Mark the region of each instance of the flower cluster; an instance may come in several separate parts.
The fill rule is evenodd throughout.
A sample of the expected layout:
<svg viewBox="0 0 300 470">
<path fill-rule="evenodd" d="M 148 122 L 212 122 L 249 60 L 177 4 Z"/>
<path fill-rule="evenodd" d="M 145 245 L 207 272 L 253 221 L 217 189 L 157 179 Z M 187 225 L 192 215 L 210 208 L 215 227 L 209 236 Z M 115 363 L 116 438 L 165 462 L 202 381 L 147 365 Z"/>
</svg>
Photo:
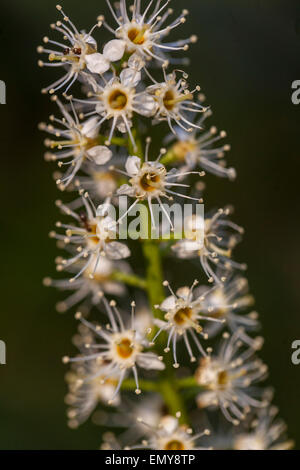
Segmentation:
<svg viewBox="0 0 300 470">
<path fill-rule="evenodd" d="M 110 428 L 126 428 L 120 435 L 108 431 L 103 437 L 102 448 L 158 449 L 172 451 L 219 448 L 250 449 L 288 448 L 291 444 L 282 435 L 285 429 L 281 421 L 276 421 L 272 397 L 261 385 L 267 374 L 267 366 L 256 356 L 264 341 L 255 334 L 260 325 L 244 272 L 247 265 L 236 261 L 233 253 L 243 234 L 243 229 L 231 220 L 232 208 L 227 206 L 203 212 L 196 211 L 203 202 L 203 178 L 207 172 L 234 180 L 237 172 L 226 165 L 225 155 L 231 148 L 225 141 L 226 133 L 206 124 L 212 113 L 198 87 L 190 88 L 186 72 L 172 67 L 177 64 L 187 64 L 186 51 L 197 38 L 193 35 L 184 40 L 169 40 L 169 34 L 186 21 L 187 9 L 176 16 L 167 5 L 171 2 L 134 0 L 131 6 L 124 0 L 115 5 L 106 0 L 114 25 L 101 14 L 89 32 L 78 29 L 58 4 L 59 20 L 51 26 L 53 38 L 45 37 L 37 52 L 48 55 L 47 61 L 39 60 L 39 65 L 63 70 L 63 74 L 43 90 L 57 106 L 59 117 L 51 115 L 49 124 L 41 123 L 39 128 L 47 134 L 45 160 L 58 163 L 58 170 L 54 172 L 57 188 L 65 194 L 67 202 L 55 201 L 61 217 L 51 235 L 63 253 L 56 258 L 56 270 L 62 277 L 44 279 L 44 284 L 69 292 L 68 296 L 56 305 L 61 314 L 75 307 L 79 328 L 73 342 L 79 352 L 62 360 L 71 367 L 66 377 L 68 385 L 66 400 L 69 427 L 76 428 L 92 415 L 94 422 Z M 208 430 L 203 424 L 215 413 L 220 414 L 220 429 Z M 178 236 L 174 212 L 176 203 L 182 210 L 183 232 Z M 101 42 L 100 27 L 106 28 L 111 36 L 106 43 Z M 134 225 L 123 227 L 137 210 L 141 215 Z M 143 227 L 146 237 L 136 236 L 138 226 Z M 156 138 L 152 126 L 157 126 L 163 138 Z M 230 429 L 222 441 L 224 426 Z M 152 228 L 158 229 L 158 236 L 153 238 Z M 136 296 L 138 306 L 127 298 Z M 132 390 L 137 396 L 132 403 L 130 396 Z M 124 197 L 129 204 L 123 208 Z"/>
</svg>

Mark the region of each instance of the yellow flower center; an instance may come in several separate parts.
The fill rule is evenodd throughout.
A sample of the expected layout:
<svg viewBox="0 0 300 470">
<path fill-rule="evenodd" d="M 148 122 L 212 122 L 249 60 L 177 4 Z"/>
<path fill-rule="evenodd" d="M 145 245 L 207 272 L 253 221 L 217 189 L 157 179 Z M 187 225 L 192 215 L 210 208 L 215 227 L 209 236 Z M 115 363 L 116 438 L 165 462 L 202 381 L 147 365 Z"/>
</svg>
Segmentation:
<svg viewBox="0 0 300 470">
<path fill-rule="evenodd" d="M 174 108 L 174 106 L 176 103 L 175 98 L 175 94 L 174 94 L 173 90 L 167 90 L 165 94 L 163 100 L 164 105 L 167 110 L 170 111 Z"/>
<path fill-rule="evenodd" d="M 185 449 L 185 447 L 183 443 L 178 440 L 174 439 L 165 444 L 164 450 L 169 450 L 180 451 Z"/>
<path fill-rule="evenodd" d="M 196 145 L 193 142 L 189 141 L 179 141 L 173 145 L 173 150 L 176 156 L 179 160 L 184 160 L 187 154 L 195 150 Z"/>
<path fill-rule="evenodd" d="M 117 352 L 119 356 L 123 359 L 128 359 L 132 354 L 134 350 L 134 349 L 132 346 L 132 342 L 130 339 L 126 338 L 123 338 L 117 345 Z"/>
<path fill-rule="evenodd" d="M 146 28 L 140 29 L 139 29 L 136 27 L 132 27 L 128 32 L 128 37 L 130 41 L 136 45 L 142 45 L 145 41 L 145 34 Z"/>
<path fill-rule="evenodd" d="M 222 371 L 218 373 L 218 384 L 220 388 L 226 388 L 226 385 L 227 387 L 229 381 L 229 377 L 227 371 Z"/>
<path fill-rule="evenodd" d="M 117 89 L 112 91 L 108 99 L 109 104 L 111 108 L 118 111 L 122 111 L 126 106 L 128 102 L 128 100 L 127 95 L 121 90 Z"/>
<path fill-rule="evenodd" d="M 177 311 L 174 316 L 174 320 L 176 324 L 181 325 L 183 324 L 192 317 L 192 309 L 188 307 L 184 307 L 186 308 L 182 308 Z"/>
<path fill-rule="evenodd" d="M 89 241 L 94 243 L 97 244 L 99 243 L 99 238 L 97 234 L 97 225 L 95 224 L 88 224 L 87 222 L 86 227 L 87 232 L 88 230 L 89 235 L 91 235 L 93 236 L 89 236 Z"/>
<path fill-rule="evenodd" d="M 193 95 L 191 93 L 183 94 L 176 93 L 172 88 L 168 88 L 163 97 L 163 102 L 164 106 L 167 111 L 172 111 L 178 103 L 184 101 L 193 99 Z"/>
<path fill-rule="evenodd" d="M 158 186 L 161 181 L 161 180 L 160 176 L 156 173 L 145 173 L 141 178 L 140 180 L 140 184 L 141 188 L 145 191 L 150 192 L 154 191 Z"/>
</svg>

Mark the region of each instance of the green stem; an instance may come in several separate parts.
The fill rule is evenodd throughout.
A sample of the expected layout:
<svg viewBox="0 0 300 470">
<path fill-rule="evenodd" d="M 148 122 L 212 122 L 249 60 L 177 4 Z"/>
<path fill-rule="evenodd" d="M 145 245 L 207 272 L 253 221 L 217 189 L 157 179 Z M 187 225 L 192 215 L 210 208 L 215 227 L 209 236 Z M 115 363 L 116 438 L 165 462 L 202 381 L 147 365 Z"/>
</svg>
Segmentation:
<svg viewBox="0 0 300 470">
<path fill-rule="evenodd" d="M 128 140 L 124 138 L 120 137 L 113 137 L 111 140 L 111 145 L 114 145 L 122 147 L 128 147 Z M 99 134 L 98 139 L 99 144 L 104 145 L 107 140 L 107 136 L 101 135 L 100 136 Z"/>
<path fill-rule="evenodd" d="M 149 299 L 153 312 L 153 314 L 156 318 L 163 319 L 163 313 L 159 310 L 153 306 L 161 304 L 164 299 L 164 291 L 162 283 L 163 281 L 163 273 L 161 259 L 158 245 L 156 241 L 150 240 L 143 240 L 143 253 L 147 263 L 146 275 L 147 281 L 147 291 Z"/>
<path fill-rule="evenodd" d="M 197 383 L 194 377 L 193 376 L 189 376 L 191 377 L 188 377 L 178 380 L 178 388 L 180 389 L 195 388 L 195 387 L 199 388 L 199 392 L 201 388 L 202 389 Z"/>
<path fill-rule="evenodd" d="M 141 240 L 144 255 L 146 263 L 146 289 L 154 317 L 160 319 L 164 319 L 163 312 L 154 307 L 161 304 L 165 297 L 163 285 L 163 269 L 159 243 L 155 240 L 151 240 L 151 219 L 149 207 L 147 205 L 147 218 L 143 221 L 148 229 L 148 238 L 145 240 Z M 162 374 L 162 378 L 156 382 L 152 383 L 145 381 L 140 381 L 140 386 L 142 390 L 154 390 L 160 392 L 167 406 L 169 411 L 172 415 L 176 415 L 180 411 L 181 415 L 179 419 L 181 424 L 188 424 L 188 418 L 184 401 L 178 387 L 178 383 L 173 366 L 170 352 L 165 361 L 165 369 Z M 143 146 L 136 130 L 134 130 L 133 134 L 137 148 L 132 148 L 133 146 L 128 139 L 128 149 L 131 155 L 138 155 L 143 161 Z M 157 352 L 161 355 L 163 349 L 166 345 L 166 340 L 167 336 L 166 332 L 162 332 L 159 337 L 156 346 Z"/>
<path fill-rule="evenodd" d="M 135 142 L 135 146 L 133 146 L 133 145 L 130 138 L 128 136 L 128 150 L 130 155 L 133 156 L 133 155 L 137 156 L 143 160 L 144 158 L 144 150 L 142 142 L 135 128 L 134 130 L 133 128 L 132 133 Z"/>
<path fill-rule="evenodd" d="M 158 386 L 156 382 L 144 380 L 139 380 L 139 386 L 142 391 L 154 392 L 158 392 Z M 134 379 L 127 379 L 122 382 L 122 389 L 125 390 L 135 390 L 136 388 L 136 383 Z"/>
<path fill-rule="evenodd" d="M 147 291 L 150 303 L 153 310 L 153 313 L 156 318 L 163 319 L 163 314 L 160 310 L 155 308 L 155 305 L 159 305 L 165 298 L 162 282 L 163 282 L 163 272 L 159 244 L 154 240 L 149 239 L 143 241 L 143 251 L 147 264 L 146 276 L 147 278 Z M 165 360 L 166 369 L 163 374 L 163 378 L 157 384 L 159 392 L 161 393 L 168 408 L 170 413 L 174 415 L 180 411 L 181 415 L 180 420 L 181 424 L 188 424 L 188 419 L 184 402 L 177 386 L 177 382 L 171 358 L 168 354 L 166 362 Z M 158 352 L 161 353 L 162 347 L 166 345 L 166 333 L 162 332 L 157 343 Z"/>
<path fill-rule="evenodd" d="M 171 149 L 161 158 L 160 163 L 164 164 L 162 165 L 167 165 L 173 163 L 177 161 L 177 157 L 173 150 Z"/>
<path fill-rule="evenodd" d="M 146 290 L 147 286 L 147 281 L 144 279 L 138 276 L 125 273 L 117 271 L 115 271 L 111 276 L 112 279 L 117 281 L 122 282 L 130 286 L 131 286 Z"/>
<path fill-rule="evenodd" d="M 179 411 L 180 413 L 179 420 L 181 424 L 188 424 L 188 418 L 185 407 L 183 399 L 177 386 L 176 376 L 175 378 L 173 371 L 171 375 L 167 375 L 165 379 L 159 382 L 158 387 L 159 385 L 159 390 L 165 401 L 168 407 L 169 411 L 172 415 L 176 416 Z"/>
</svg>

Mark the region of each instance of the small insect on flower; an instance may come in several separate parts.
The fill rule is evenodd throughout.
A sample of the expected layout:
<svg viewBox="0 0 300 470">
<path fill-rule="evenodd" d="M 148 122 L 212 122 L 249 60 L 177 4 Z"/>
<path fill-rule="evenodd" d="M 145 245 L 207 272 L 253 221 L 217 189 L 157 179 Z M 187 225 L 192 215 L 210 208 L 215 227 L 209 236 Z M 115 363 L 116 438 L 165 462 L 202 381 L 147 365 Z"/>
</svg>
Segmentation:
<svg viewBox="0 0 300 470">
<path fill-rule="evenodd" d="M 131 303 L 131 319 L 129 323 L 124 322 L 122 317 L 116 305 L 115 301 L 108 302 L 103 295 L 102 300 L 104 304 L 109 323 L 104 330 L 100 325 L 95 325 L 83 318 L 82 314 L 77 313 L 76 316 L 82 323 L 95 333 L 95 341 L 91 344 L 86 345 L 87 354 L 74 358 L 64 357 L 63 363 L 75 362 L 84 363 L 96 360 L 99 366 L 99 370 L 95 373 L 93 377 L 88 377 L 84 380 L 89 381 L 93 378 L 103 375 L 103 365 L 106 365 L 106 370 L 104 380 L 119 373 L 119 378 L 118 383 L 114 392 L 109 399 L 109 403 L 112 404 L 119 393 L 123 381 L 130 371 L 133 373 L 136 385 L 136 395 L 141 393 L 139 386 L 137 367 L 148 370 L 163 370 L 165 366 L 157 355 L 144 349 L 150 347 L 148 342 L 142 334 L 135 329 L 135 302 Z"/>
<path fill-rule="evenodd" d="M 185 228 L 184 238 L 175 243 L 172 247 L 173 250 L 179 258 L 199 258 L 204 271 L 208 278 L 209 282 L 215 281 L 218 283 L 225 282 L 227 275 L 232 273 L 233 269 L 245 270 L 248 266 L 236 262 L 231 259 L 233 249 L 240 240 L 241 236 L 245 230 L 226 218 L 230 213 L 230 209 L 225 209 L 220 209 L 213 214 L 207 214 L 204 221 L 203 216 L 197 215 L 188 216 L 184 222 L 184 230 Z"/>
<path fill-rule="evenodd" d="M 181 412 L 176 413 L 176 418 L 172 416 L 164 416 L 157 427 L 154 427 L 150 425 L 141 418 L 138 418 L 138 421 L 146 426 L 148 426 L 150 435 L 149 440 L 145 440 L 139 445 L 127 447 L 128 450 L 133 449 L 146 449 L 170 451 L 202 450 L 211 450 L 211 448 L 200 447 L 197 443 L 203 436 L 207 436 L 211 433 L 207 428 L 202 432 L 197 434 L 193 434 L 193 430 L 185 425 L 180 425 L 178 419 L 181 415 Z"/>
<path fill-rule="evenodd" d="M 214 407 L 219 407 L 226 419 L 236 425 L 238 425 L 240 421 L 245 419 L 246 415 L 250 412 L 252 407 L 263 407 L 267 405 L 267 401 L 254 398 L 258 391 L 254 389 L 253 385 L 263 380 L 267 374 L 267 366 L 254 356 L 257 349 L 262 345 L 259 340 L 256 350 L 253 346 L 246 348 L 240 338 L 240 332 L 239 330 L 230 337 L 227 333 L 222 334 L 224 339 L 217 355 L 215 356 L 210 355 L 200 360 L 200 364 L 195 374 L 195 379 L 199 386 L 206 389 L 197 396 L 197 404 L 199 408 Z"/>
<path fill-rule="evenodd" d="M 47 152 L 45 156 L 47 161 L 58 161 L 59 168 L 69 167 L 63 177 L 57 179 L 57 184 L 60 189 L 65 189 L 72 181 L 82 166 L 87 160 L 97 165 L 103 165 L 109 161 L 112 156 L 112 152 L 107 146 L 99 145 L 98 139 L 99 127 L 96 118 L 92 118 L 80 123 L 72 101 L 70 100 L 72 115 L 55 95 L 53 99 L 57 104 L 62 114 L 62 119 L 55 118 L 54 116 L 49 116 L 53 124 L 48 125 L 41 123 L 39 128 L 51 134 L 61 140 L 51 140 L 47 139 L 45 143 L 51 150 L 58 149 L 58 153 Z"/>
<path fill-rule="evenodd" d="M 61 241 L 68 247 L 72 253 L 71 259 L 63 259 L 57 268 L 61 271 L 68 268 L 75 263 L 84 260 L 83 266 L 80 270 L 69 282 L 73 282 L 89 270 L 89 276 L 92 280 L 97 271 L 98 264 L 101 256 L 106 256 L 111 260 L 118 260 L 126 258 L 130 256 L 130 251 L 126 245 L 116 241 L 118 235 L 117 224 L 115 220 L 107 214 L 107 205 L 100 205 L 97 210 L 89 197 L 88 193 L 80 191 L 85 209 L 85 212 L 78 214 L 65 205 L 61 201 L 57 201 L 58 207 L 66 214 L 72 217 L 77 222 L 77 226 L 57 222 L 56 226 L 66 230 L 66 235 L 61 235 L 51 231 L 50 236 Z"/>
<path fill-rule="evenodd" d="M 155 115 L 157 105 L 154 98 L 148 93 L 146 89 L 138 92 L 136 89 L 141 80 L 141 72 L 134 69 L 127 68 L 121 71 L 119 76 L 114 75 L 108 82 L 103 76 L 97 81 L 90 77 L 89 82 L 93 90 L 88 94 L 88 98 L 84 100 L 78 99 L 73 100 L 82 104 L 90 110 L 84 116 L 91 116 L 100 115 L 95 125 L 99 126 L 106 121 L 112 121 L 107 142 L 109 146 L 114 135 L 116 128 L 119 132 L 128 134 L 134 147 L 135 147 L 135 141 L 131 130 L 132 124 L 132 118 L 135 113 L 148 117 Z M 99 83 L 101 79 L 103 83 Z"/>
<path fill-rule="evenodd" d="M 146 61 L 155 60 L 166 65 L 168 62 L 166 53 L 171 53 L 174 51 L 187 50 L 190 43 L 195 43 L 198 38 L 194 35 L 187 39 L 164 43 L 163 40 L 172 30 L 185 22 L 189 10 L 183 10 L 181 14 L 168 25 L 166 25 L 166 21 L 173 12 L 173 9 L 165 9 L 171 0 L 167 0 L 161 7 L 161 0 L 156 1 L 154 7 L 151 12 L 152 1 L 150 1 L 144 11 L 142 11 L 141 0 L 135 0 L 131 8 L 132 14 L 130 19 L 128 13 L 126 0 L 121 0 L 114 10 L 109 0 L 106 0 L 113 16 L 118 25 L 116 31 L 112 28 L 104 21 L 104 17 L 100 16 L 98 20 L 103 22 L 104 26 L 118 38 L 124 41 L 126 45 L 126 52 L 135 56 L 141 60 Z"/>
<path fill-rule="evenodd" d="M 200 91 L 200 87 L 198 85 L 193 91 L 189 91 L 187 81 L 188 75 L 182 71 L 182 77 L 178 80 L 176 76 L 176 70 L 169 74 L 166 73 L 165 68 L 163 68 L 164 78 L 164 82 L 160 83 L 155 80 L 151 77 L 154 84 L 148 87 L 148 92 L 153 95 L 157 103 L 157 111 L 154 119 L 158 121 L 167 121 L 172 132 L 176 135 L 176 130 L 172 123 L 176 123 L 178 127 L 186 132 L 191 133 L 195 129 L 200 129 L 201 127 L 189 120 L 189 115 L 196 113 L 202 113 L 207 110 L 199 103 L 193 102 L 194 93 Z"/>
<path fill-rule="evenodd" d="M 270 404 L 270 406 L 258 410 L 257 415 L 252 421 L 250 425 L 250 431 L 238 429 L 234 438 L 233 445 L 233 450 L 288 450 L 294 448 L 294 441 L 286 439 L 285 432 L 287 427 L 283 421 L 275 418 L 278 413 L 278 408 Z"/>
<path fill-rule="evenodd" d="M 238 275 L 233 275 L 223 284 L 218 284 L 203 298 L 202 311 L 206 314 L 212 317 L 226 320 L 226 323 L 216 323 L 208 325 L 207 332 L 210 338 L 216 336 L 221 330 L 226 325 L 232 333 L 243 327 L 240 337 L 245 343 L 250 345 L 257 344 L 258 338 L 253 339 L 245 332 L 250 331 L 254 331 L 259 328 L 258 313 L 253 311 L 248 314 L 242 313 L 246 308 L 252 306 L 254 302 L 253 296 L 249 294 L 249 288 L 247 279 Z M 207 291 L 207 286 L 201 286 L 195 291 L 198 296 Z"/>
<path fill-rule="evenodd" d="M 70 283 L 70 279 L 58 279 L 44 278 L 44 285 L 47 286 L 55 287 L 61 290 L 72 291 L 71 295 L 61 302 L 57 303 L 56 308 L 58 312 L 63 313 L 74 306 L 84 301 L 96 306 L 99 301 L 99 294 L 103 292 L 110 295 L 121 295 L 125 294 L 126 290 L 123 284 L 114 279 L 114 272 L 129 272 L 131 267 L 124 261 L 112 261 L 105 257 L 100 258 L 95 271 L 91 268 L 96 264 L 96 254 L 95 259 L 91 262 L 90 266 L 84 271 L 82 277 L 77 278 L 74 282 Z M 82 260 L 68 267 L 67 271 L 74 275 L 82 269 L 84 261 Z M 57 259 L 58 266 L 61 266 L 61 259 Z"/>
<path fill-rule="evenodd" d="M 75 25 L 71 21 L 64 13 L 61 6 L 57 5 L 57 10 L 62 14 L 63 20 L 51 25 L 52 29 L 57 31 L 63 35 L 63 39 L 65 43 L 54 41 L 45 36 L 43 42 L 47 45 L 53 46 L 59 50 L 49 49 L 39 45 L 38 50 L 39 53 L 47 53 L 49 57 L 49 62 L 38 61 L 40 66 L 57 67 L 64 67 L 67 71 L 65 75 L 46 88 L 41 91 L 44 93 L 50 92 L 52 94 L 67 85 L 65 92 L 67 92 L 85 69 L 93 73 L 101 73 L 103 66 L 103 56 L 97 52 L 97 44 L 95 40 L 92 36 L 93 31 L 102 25 L 99 21 L 87 34 L 83 31 L 79 32 Z"/>
<path fill-rule="evenodd" d="M 199 166 L 205 171 L 221 177 L 226 177 L 233 181 L 236 176 L 236 172 L 234 168 L 226 168 L 226 163 L 224 160 L 225 153 L 230 150 L 230 145 L 226 144 L 220 146 L 215 144 L 226 137 L 226 131 L 218 132 L 217 128 L 213 125 L 209 130 L 205 130 L 204 126 L 205 120 L 213 114 L 209 108 L 195 123 L 202 131 L 195 129 L 191 132 L 187 132 L 175 125 L 175 129 L 176 137 L 172 132 L 166 139 L 166 143 L 173 143 L 170 151 L 173 155 L 172 161 L 181 165 L 181 171 L 187 171 Z"/>
<path fill-rule="evenodd" d="M 167 297 L 160 306 L 156 306 L 161 310 L 165 312 L 165 320 L 156 319 L 155 324 L 160 328 L 153 339 L 153 344 L 162 331 L 168 331 L 168 338 L 165 352 L 169 352 L 171 343 L 173 352 L 174 363 L 174 367 L 178 369 L 179 365 L 177 358 L 177 353 L 176 349 L 178 340 L 183 337 L 185 345 L 190 357 L 191 362 L 196 362 L 196 358 L 193 354 L 188 335 L 190 335 L 196 346 L 198 351 L 201 355 L 206 356 L 206 353 L 199 340 L 197 334 L 202 336 L 205 339 L 209 338 L 207 334 L 203 332 L 203 327 L 198 323 L 204 320 L 221 323 L 226 320 L 212 318 L 202 313 L 202 304 L 207 294 L 205 293 L 198 297 L 194 298 L 193 289 L 199 282 L 195 280 L 191 288 L 183 287 L 177 290 L 176 295 L 171 288 L 167 280 L 162 284 L 167 287 L 171 291 L 171 296 Z"/>
<path fill-rule="evenodd" d="M 194 201 L 201 202 L 203 201 L 184 194 L 173 191 L 174 187 L 190 188 L 188 184 L 184 184 L 173 182 L 178 178 L 183 176 L 175 170 L 167 171 L 166 167 L 160 163 L 160 159 L 166 153 L 166 149 L 161 149 L 158 158 L 153 161 L 149 161 L 149 147 L 152 139 L 147 138 L 145 154 L 145 161 L 143 162 L 139 156 L 129 156 L 125 166 L 126 172 L 122 172 L 116 168 L 116 171 L 126 175 L 129 179 L 129 184 L 122 185 L 117 192 L 120 195 L 126 195 L 135 198 L 135 202 L 130 206 L 124 217 L 130 212 L 135 205 L 142 201 L 147 201 L 150 210 L 152 227 L 156 227 L 156 223 L 151 201 L 156 200 L 172 229 L 174 231 L 174 226 L 162 202 L 161 198 L 166 198 L 173 201 L 173 195 Z M 203 173 L 195 172 L 189 172 L 183 175 L 197 174 L 199 176 L 203 176 Z"/>
</svg>

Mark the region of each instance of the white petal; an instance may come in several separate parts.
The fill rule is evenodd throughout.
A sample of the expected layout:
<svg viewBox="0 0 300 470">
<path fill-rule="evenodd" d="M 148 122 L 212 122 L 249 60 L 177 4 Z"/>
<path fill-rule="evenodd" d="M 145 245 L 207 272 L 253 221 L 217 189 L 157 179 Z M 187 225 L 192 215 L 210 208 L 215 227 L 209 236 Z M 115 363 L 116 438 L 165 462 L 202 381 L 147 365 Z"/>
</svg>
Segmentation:
<svg viewBox="0 0 300 470">
<path fill-rule="evenodd" d="M 125 166 L 127 172 L 130 176 L 134 176 L 138 174 L 139 170 L 140 170 L 141 162 L 140 158 L 136 156 L 129 156 L 127 160 Z"/>
<path fill-rule="evenodd" d="M 195 251 L 199 251 L 203 246 L 203 243 L 197 241 L 187 240 L 182 240 L 176 244 L 175 247 L 178 245 L 178 248 L 182 251 L 191 252 Z"/>
<path fill-rule="evenodd" d="M 91 35 L 85 34 L 84 37 L 84 42 L 86 42 L 86 43 L 91 45 L 95 47 L 96 50 L 97 48 L 97 44 L 95 40 Z M 83 31 L 82 32 L 83 34 Z"/>
<path fill-rule="evenodd" d="M 107 216 L 109 212 L 110 204 L 109 202 L 102 204 L 97 207 L 96 214 L 97 217 L 105 217 Z M 101 222 L 100 223 L 101 225 Z"/>
<path fill-rule="evenodd" d="M 98 114 L 102 115 L 102 114 L 105 110 L 104 106 L 102 102 L 100 102 L 96 105 L 95 110 Z"/>
<path fill-rule="evenodd" d="M 139 366 L 145 369 L 150 370 L 154 369 L 155 370 L 164 370 L 165 368 L 165 364 L 161 361 L 158 358 L 154 353 L 147 353 L 147 355 L 140 353 L 137 357 L 137 362 Z"/>
<path fill-rule="evenodd" d="M 99 86 L 93 75 L 88 71 L 81 71 L 81 75 L 84 80 L 85 83 L 91 86 L 92 90 L 96 93 L 99 89 Z"/>
<path fill-rule="evenodd" d="M 115 39 L 110 41 L 104 46 L 103 53 L 104 57 L 109 61 L 113 62 L 118 61 L 123 57 L 125 50 L 126 43 L 122 40 Z"/>
<path fill-rule="evenodd" d="M 82 131 L 81 131 L 84 136 L 92 139 L 96 137 L 99 133 L 99 130 L 100 126 L 96 124 L 99 120 L 99 117 L 93 117 L 89 119 L 83 124 Z"/>
<path fill-rule="evenodd" d="M 110 160 L 112 156 L 112 152 L 108 147 L 104 146 L 97 146 L 93 147 L 87 151 L 87 155 L 98 165 L 102 165 L 106 163 Z"/>
<path fill-rule="evenodd" d="M 164 300 L 160 306 L 161 309 L 165 311 L 168 311 L 174 309 L 176 305 L 176 297 L 172 296 L 169 296 Z"/>
<path fill-rule="evenodd" d="M 111 242 L 106 244 L 106 249 L 105 247 L 106 255 L 111 259 L 117 260 L 119 259 L 123 259 L 129 257 L 131 253 L 129 249 L 126 245 L 119 242 Z"/>
<path fill-rule="evenodd" d="M 96 53 L 92 54 L 86 55 L 85 60 L 87 67 L 90 72 L 95 73 L 101 74 L 106 72 L 110 67 L 110 63 L 102 54 L 98 53 Z"/>
<path fill-rule="evenodd" d="M 99 260 L 97 255 L 94 255 L 91 264 L 93 270 L 97 261 L 98 260 L 95 273 L 97 274 L 101 274 L 106 277 L 110 276 L 114 269 L 114 265 L 112 261 L 110 261 L 107 257 L 103 256 L 101 256 Z"/>
<path fill-rule="evenodd" d="M 169 416 L 165 416 L 161 419 L 160 424 L 162 428 L 166 433 L 171 434 L 178 428 L 178 421 L 175 417 L 168 415 Z"/>
<path fill-rule="evenodd" d="M 144 67 L 145 63 L 140 56 L 136 53 L 135 53 L 131 55 L 128 61 L 128 67 L 136 70 L 140 70 Z"/>
<path fill-rule="evenodd" d="M 112 217 L 108 216 L 106 216 L 102 221 L 102 227 L 107 230 L 111 230 L 116 231 L 116 222 Z M 109 208 L 109 203 L 108 206 Z"/>
<path fill-rule="evenodd" d="M 127 127 L 124 122 L 123 120 L 121 121 L 119 121 L 116 127 L 117 127 L 118 130 L 122 133 L 123 133 L 123 134 L 128 132 Z M 132 127 L 132 123 L 130 119 L 126 120 L 128 121 L 128 127 L 130 128 Z"/>
<path fill-rule="evenodd" d="M 117 191 L 118 196 L 119 195 L 123 195 L 134 196 L 135 192 L 133 187 L 127 184 L 123 184 Z"/>
<path fill-rule="evenodd" d="M 144 116 L 149 117 L 154 115 L 157 109 L 157 104 L 154 98 L 150 95 L 146 93 L 143 93 L 143 94 L 136 96 L 134 100 L 134 107 L 138 113 Z"/>
<path fill-rule="evenodd" d="M 213 405 L 216 399 L 217 398 L 215 393 L 213 392 L 207 391 L 209 392 L 204 392 L 199 394 L 196 399 L 197 405 L 200 408 L 205 408 L 209 406 Z"/>
<path fill-rule="evenodd" d="M 190 288 L 186 286 L 184 287 L 182 287 L 177 290 L 176 293 L 177 296 L 183 298 L 181 299 L 187 300 L 188 297 L 190 293 Z"/>
<path fill-rule="evenodd" d="M 134 324 L 134 328 L 143 338 L 148 329 L 153 327 L 153 316 L 151 312 L 149 311 L 147 307 L 142 307 L 137 311 L 136 312 Z"/>
<path fill-rule="evenodd" d="M 167 322 L 159 319 L 154 319 L 154 324 L 160 328 L 166 328 L 167 324 Z"/>
<path fill-rule="evenodd" d="M 100 395 L 103 402 L 106 403 L 110 400 L 115 391 L 115 386 L 106 382 L 102 387 L 99 387 L 99 395 Z M 120 395 L 118 394 L 115 398 L 113 404 L 113 406 L 119 406 L 120 402 Z"/>
<path fill-rule="evenodd" d="M 126 68 L 121 72 L 120 76 L 121 82 L 125 87 L 129 86 L 132 87 L 136 87 L 139 82 L 140 82 L 141 78 L 141 72 L 134 70 L 135 69 Z"/>
<path fill-rule="evenodd" d="M 116 295 L 120 296 L 125 294 L 126 293 L 126 289 L 124 285 L 117 282 L 110 281 L 106 281 L 102 283 L 101 287 L 105 293 L 112 295 Z M 99 300 L 99 296 L 97 299 L 97 304 Z"/>
</svg>

